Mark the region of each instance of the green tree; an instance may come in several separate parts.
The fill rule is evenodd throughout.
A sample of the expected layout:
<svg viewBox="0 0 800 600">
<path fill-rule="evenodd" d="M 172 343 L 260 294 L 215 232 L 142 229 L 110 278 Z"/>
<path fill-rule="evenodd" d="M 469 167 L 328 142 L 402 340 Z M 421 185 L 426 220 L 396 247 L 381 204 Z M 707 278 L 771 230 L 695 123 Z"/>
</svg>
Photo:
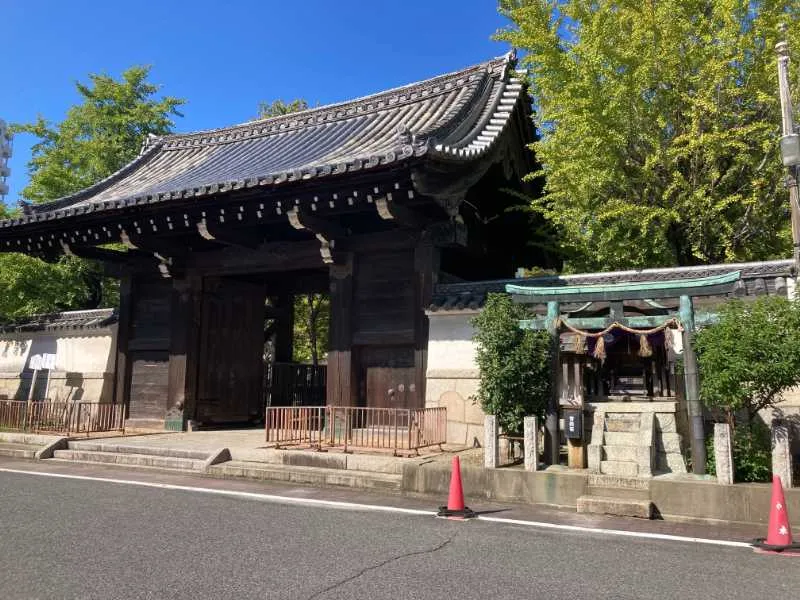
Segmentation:
<svg viewBox="0 0 800 600">
<path fill-rule="evenodd" d="M 261 101 L 258 107 L 258 119 L 274 117 L 292 113 L 309 109 L 307 101 L 303 99 L 297 99 L 287 102 L 277 99 L 270 103 Z"/>
<path fill-rule="evenodd" d="M 294 304 L 293 359 L 297 362 L 310 363 L 316 366 L 324 356 L 328 345 L 330 321 L 330 307 L 329 296 L 322 294 L 295 295 Z"/>
<path fill-rule="evenodd" d="M 800 51 L 800 10 L 796 0 L 665 0 L 656 2 L 592 0 L 500 0 L 500 10 L 513 24 L 497 36 L 523 50 L 522 64 L 528 67 L 537 125 L 543 137 L 532 146 L 544 170 L 531 176 L 546 177 L 545 195 L 532 204 L 559 229 L 568 269 L 622 268 L 785 257 L 790 251 L 788 208 L 779 153 L 780 115 L 774 47 L 779 38 L 778 24 L 786 21 L 791 48 Z M 797 68 L 791 69 L 793 88 L 797 88 Z"/>
<path fill-rule="evenodd" d="M 35 135 L 39 140 L 33 147 L 29 164 L 30 182 L 20 195 L 35 203 L 50 201 L 77 191 L 95 183 L 117 170 L 136 156 L 148 135 L 161 135 L 171 132 L 173 116 L 181 116 L 177 109 L 185 101 L 171 97 L 154 98 L 159 87 L 148 82 L 149 67 L 133 67 L 124 72 L 118 81 L 106 75 L 90 75 L 90 84 L 76 83 L 81 102 L 70 108 L 64 121 L 54 125 L 39 117 L 35 123 L 14 125 L 15 132 Z M 104 277 L 101 266 L 95 263 L 72 258 L 64 258 L 54 265 L 27 256 L 11 254 L 0 254 L 0 319 L 10 319 L 32 313 L 115 305 L 118 299 L 118 291 L 114 282 Z"/>
<path fill-rule="evenodd" d="M 32 147 L 32 158 L 28 165 L 30 174 L 30 184 L 20 192 L 24 198 L 37 203 L 56 199 L 85 188 L 108 176 L 136 157 L 149 134 L 158 136 L 170 133 L 174 125 L 173 117 L 182 116 L 178 109 L 186 101 L 169 96 L 154 98 L 160 86 L 147 82 L 151 67 L 135 66 L 123 72 L 120 81 L 106 75 L 90 74 L 90 84 L 75 83 L 81 101 L 68 110 L 65 120 L 57 124 L 50 123 L 40 116 L 35 123 L 14 126 L 15 131 L 34 135 L 40 140 Z"/>
<path fill-rule="evenodd" d="M 744 412 L 749 423 L 760 410 L 774 407 L 784 391 L 800 383 L 800 303 L 775 296 L 767 296 L 748 304 L 737 299 L 721 306 L 719 322 L 696 333 L 695 341 L 701 378 L 700 393 L 701 399 L 707 406 L 724 410 L 731 425 L 735 422 L 736 413 Z"/>
<path fill-rule="evenodd" d="M 518 327 L 518 321 L 527 317 L 524 306 L 514 303 L 507 294 L 490 294 L 481 313 L 473 318 L 472 322 L 476 329 L 474 338 L 477 343 L 476 361 L 480 372 L 480 381 L 477 396 L 485 413 L 496 415 L 500 426 L 508 433 L 518 433 L 522 431 L 524 417 L 530 415 L 543 416 L 551 391 L 550 353 L 550 335 L 543 331 L 523 330 Z"/>
</svg>

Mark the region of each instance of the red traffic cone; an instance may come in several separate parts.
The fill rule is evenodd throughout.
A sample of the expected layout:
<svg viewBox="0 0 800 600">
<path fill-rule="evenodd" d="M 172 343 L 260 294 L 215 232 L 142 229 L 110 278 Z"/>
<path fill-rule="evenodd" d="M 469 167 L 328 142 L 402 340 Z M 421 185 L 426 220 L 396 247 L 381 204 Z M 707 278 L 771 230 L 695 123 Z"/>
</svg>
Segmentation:
<svg viewBox="0 0 800 600">
<path fill-rule="evenodd" d="M 460 461 L 458 456 L 454 456 L 452 462 L 452 468 L 449 492 L 448 502 L 447 506 L 440 507 L 437 516 L 441 516 L 456 519 L 463 519 L 475 517 L 477 515 L 472 510 L 465 506 L 464 501 L 463 489 L 461 480 Z"/>
<path fill-rule="evenodd" d="M 779 476 L 773 474 L 770 516 L 768 530 L 768 535 L 766 539 L 759 539 L 754 542 L 755 546 L 762 549 L 780 552 L 786 550 L 800 550 L 800 544 L 793 544 L 786 504 L 781 480 Z"/>
</svg>

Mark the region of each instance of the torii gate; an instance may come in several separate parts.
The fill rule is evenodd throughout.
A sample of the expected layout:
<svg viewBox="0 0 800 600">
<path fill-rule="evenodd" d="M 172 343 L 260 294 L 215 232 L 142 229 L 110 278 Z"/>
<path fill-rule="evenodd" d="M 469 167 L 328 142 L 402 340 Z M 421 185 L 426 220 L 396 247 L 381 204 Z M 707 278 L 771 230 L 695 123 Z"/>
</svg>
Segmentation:
<svg viewBox="0 0 800 600">
<path fill-rule="evenodd" d="M 661 326 L 669 319 L 677 319 L 682 327 L 685 391 L 687 410 L 691 425 L 691 442 L 694 474 L 704 474 L 706 459 L 703 413 L 699 398 L 699 381 L 696 356 L 692 341 L 697 326 L 714 322 L 716 316 L 713 312 L 695 315 L 693 297 L 726 296 L 741 279 L 741 271 L 735 271 L 727 274 L 702 278 L 593 285 L 571 285 L 565 281 L 543 286 L 521 284 L 507 284 L 506 290 L 515 302 L 526 304 L 547 304 L 547 315 L 520 321 L 520 328 L 550 331 L 553 348 L 553 374 L 559 378 L 559 328 L 562 323 L 581 330 L 603 330 L 615 323 L 629 328 L 643 330 Z M 547 408 L 545 424 L 545 458 L 548 464 L 557 464 L 559 454 L 559 407 L 558 386 L 554 386 Z M 650 314 L 627 316 L 623 313 L 625 300 L 642 300 L 651 307 Z M 579 314 L 599 302 L 609 303 L 607 316 L 583 317 Z M 679 297 L 678 311 L 671 310 L 656 300 Z M 579 304 L 577 308 L 562 312 L 562 303 Z"/>
</svg>

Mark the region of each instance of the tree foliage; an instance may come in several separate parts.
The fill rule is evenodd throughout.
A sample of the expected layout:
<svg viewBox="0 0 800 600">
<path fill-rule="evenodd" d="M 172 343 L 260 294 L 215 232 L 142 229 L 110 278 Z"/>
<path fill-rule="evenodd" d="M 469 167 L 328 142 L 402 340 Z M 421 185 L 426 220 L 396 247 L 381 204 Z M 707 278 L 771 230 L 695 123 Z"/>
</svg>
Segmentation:
<svg viewBox="0 0 800 600">
<path fill-rule="evenodd" d="M 318 364 L 325 356 L 328 346 L 330 323 L 330 298 L 326 295 L 318 294 L 295 295 L 294 305 L 293 358 L 295 362 Z"/>
<path fill-rule="evenodd" d="M 623 268 L 783 257 L 790 252 L 788 205 L 778 147 L 781 123 L 774 47 L 779 38 L 778 24 L 786 21 L 790 46 L 800 54 L 800 5 L 794 0 L 665 0 L 657 2 L 590 0 L 500 0 L 500 9 L 513 23 L 498 36 L 524 51 L 522 63 L 529 68 L 531 92 L 542 139 L 533 146 L 546 178 L 545 195 L 533 205 L 558 227 L 569 269 Z M 797 90 L 797 67 L 791 69 L 793 88 Z"/>
<path fill-rule="evenodd" d="M 522 432 L 524 417 L 530 415 L 543 416 L 551 392 L 550 351 L 550 338 L 548 332 L 519 329 L 518 320 L 526 318 L 525 307 L 514 303 L 507 294 L 489 294 L 484 310 L 471 321 L 476 328 L 474 339 L 477 343 L 476 359 L 480 373 L 480 380 L 477 396 L 485 413 L 496 415 L 503 430 L 510 433 Z"/>
<path fill-rule="evenodd" d="M 31 160 L 28 165 L 31 177 L 29 185 L 21 191 L 21 196 L 35 203 L 46 202 L 80 190 L 106 177 L 134 158 L 148 135 L 164 135 L 172 129 L 174 116 L 179 116 L 178 108 L 184 101 L 172 97 L 154 98 L 159 87 L 148 82 L 149 67 L 134 67 L 124 72 L 118 81 L 106 75 L 90 75 L 90 84 L 76 83 L 81 101 L 70 109 L 62 123 L 52 124 L 39 117 L 35 123 L 15 125 L 13 130 L 34 135 L 40 139 L 33 147 Z M 112 306 L 118 302 L 118 290 L 114 282 L 103 276 L 102 267 L 94 262 L 65 257 L 56 264 L 49 264 L 32 257 L 16 254 L 0 254 L 0 320 L 14 318 L 33 313 Z"/>
<path fill-rule="evenodd" d="M 16 131 L 33 134 L 40 140 L 32 147 L 32 158 L 29 164 L 30 184 L 20 192 L 24 198 L 37 203 L 52 200 L 83 189 L 106 177 L 136 157 L 149 134 L 159 136 L 169 133 L 174 125 L 173 117 L 182 116 L 178 109 L 185 101 L 171 96 L 154 98 L 160 86 L 148 82 L 150 67 L 137 66 L 124 71 L 119 81 L 107 75 L 90 74 L 90 84 L 75 83 L 81 101 L 68 110 L 66 118 L 61 123 L 52 124 L 40 116 L 35 123 L 14 126 Z"/>
<path fill-rule="evenodd" d="M 707 406 L 724 409 L 733 423 L 735 412 L 746 411 L 749 421 L 762 409 L 774 407 L 781 398 L 782 392 L 800 383 L 800 303 L 775 296 L 767 296 L 750 303 L 737 300 L 727 303 L 720 308 L 720 321 L 698 332 L 695 339 L 701 378 L 700 393 L 701 399 Z"/>
<path fill-rule="evenodd" d="M 279 116 L 305 110 L 309 108 L 307 101 L 303 99 L 296 99 L 287 103 L 282 100 L 278 99 L 270 103 L 261 101 L 258 107 L 258 118 L 261 119 Z"/>
</svg>

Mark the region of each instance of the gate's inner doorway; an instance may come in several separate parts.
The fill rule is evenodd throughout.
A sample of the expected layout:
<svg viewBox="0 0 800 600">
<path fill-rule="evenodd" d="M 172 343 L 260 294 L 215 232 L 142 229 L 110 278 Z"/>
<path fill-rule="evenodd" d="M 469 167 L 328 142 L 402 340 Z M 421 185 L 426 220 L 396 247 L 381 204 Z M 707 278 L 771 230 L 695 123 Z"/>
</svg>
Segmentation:
<svg viewBox="0 0 800 600">
<path fill-rule="evenodd" d="M 328 273 L 321 270 L 285 272 L 275 275 L 256 275 L 204 278 L 201 316 L 198 364 L 204 366 L 198 374 L 196 421 L 201 425 L 262 423 L 266 406 L 325 405 L 327 328 L 330 317 L 327 297 Z"/>
</svg>

